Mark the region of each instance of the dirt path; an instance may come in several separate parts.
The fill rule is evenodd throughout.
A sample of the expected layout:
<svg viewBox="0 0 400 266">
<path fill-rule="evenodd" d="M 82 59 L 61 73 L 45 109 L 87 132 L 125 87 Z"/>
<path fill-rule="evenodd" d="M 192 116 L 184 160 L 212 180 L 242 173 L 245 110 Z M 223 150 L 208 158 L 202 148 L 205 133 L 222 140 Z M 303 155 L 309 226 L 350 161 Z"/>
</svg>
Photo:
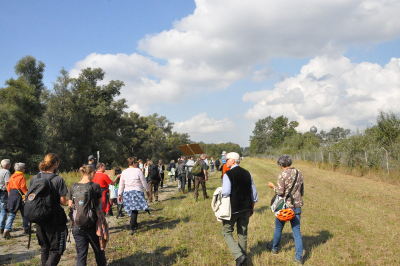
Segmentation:
<svg viewBox="0 0 400 266">
<path fill-rule="evenodd" d="M 0 265 L 13 265 L 17 263 L 23 264 L 28 263 L 28 264 L 35 263 L 40 264 L 40 247 L 37 242 L 36 235 L 32 234 L 31 246 L 29 250 L 27 248 L 28 236 L 23 233 L 20 215 L 18 215 L 14 223 L 14 230 L 12 233 L 12 239 L 6 240 L 0 235 Z M 76 254 L 74 246 L 74 239 L 70 233 L 70 242 L 67 242 L 67 247 L 62 257 L 59 265 L 71 265 L 75 258 Z M 129 218 L 126 216 L 118 219 L 113 216 L 111 217 L 106 217 L 109 224 L 111 237 L 113 233 L 115 233 L 125 229 L 125 225 L 129 223 Z M 164 188 L 160 188 L 159 195 L 159 201 L 165 201 L 172 197 L 177 191 L 177 186 L 175 182 L 166 182 Z M 150 203 L 150 210 L 154 212 L 160 211 L 157 208 L 155 203 Z M 116 214 L 116 208 L 114 207 L 114 214 Z"/>
</svg>

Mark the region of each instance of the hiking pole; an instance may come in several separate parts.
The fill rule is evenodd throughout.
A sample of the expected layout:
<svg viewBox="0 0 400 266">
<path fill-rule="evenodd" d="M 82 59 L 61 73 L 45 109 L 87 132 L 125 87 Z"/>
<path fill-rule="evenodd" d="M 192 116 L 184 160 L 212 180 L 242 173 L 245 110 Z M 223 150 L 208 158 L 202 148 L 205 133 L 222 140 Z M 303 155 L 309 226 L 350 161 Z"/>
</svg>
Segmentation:
<svg viewBox="0 0 400 266">
<path fill-rule="evenodd" d="M 29 231 L 28 240 L 27 249 L 31 248 L 30 247 L 31 238 L 32 224 L 33 223 L 29 222 Z"/>
</svg>

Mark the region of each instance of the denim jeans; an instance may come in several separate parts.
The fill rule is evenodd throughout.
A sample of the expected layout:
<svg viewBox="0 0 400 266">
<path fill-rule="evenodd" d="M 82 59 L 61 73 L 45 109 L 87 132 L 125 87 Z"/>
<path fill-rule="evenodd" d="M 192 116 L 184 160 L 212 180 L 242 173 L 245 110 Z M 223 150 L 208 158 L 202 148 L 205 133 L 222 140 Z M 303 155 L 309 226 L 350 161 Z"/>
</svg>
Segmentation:
<svg viewBox="0 0 400 266">
<path fill-rule="evenodd" d="M 296 208 L 292 209 L 295 211 L 296 216 L 290 221 L 292 229 L 294 239 L 295 243 L 295 258 L 298 260 L 302 260 L 303 252 L 303 246 L 302 237 L 300 229 L 300 224 L 301 208 Z M 284 227 L 285 223 L 276 218 L 275 221 L 275 229 L 273 238 L 272 249 L 276 251 L 277 251 L 281 240 L 282 231 Z"/>
<path fill-rule="evenodd" d="M 16 216 L 17 212 L 13 213 L 14 212 L 8 212 L 7 221 L 6 219 L 5 229 L 10 231 L 12 230 L 12 226 Z M 23 212 L 23 208 L 20 209 L 20 210 L 23 222 L 23 227 L 25 231 L 29 229 L 29 221 L 24 217 Z"/>
<path fill-rule="evenodd" d="M 7 209 L 6 211 L 7 205 L 7 191 L 0 191 L 0 229 L 4 230 L 6 221 L 7 215 Z"/>
</svg>

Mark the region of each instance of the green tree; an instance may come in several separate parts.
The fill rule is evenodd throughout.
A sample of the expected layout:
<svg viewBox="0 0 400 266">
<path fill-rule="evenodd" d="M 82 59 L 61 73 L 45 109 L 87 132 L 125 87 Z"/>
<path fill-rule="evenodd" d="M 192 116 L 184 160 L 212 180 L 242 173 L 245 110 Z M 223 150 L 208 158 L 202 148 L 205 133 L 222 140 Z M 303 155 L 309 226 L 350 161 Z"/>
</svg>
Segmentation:
<svg viewBox="0 0 400 266">
<path fill-rule="evenodd" d="M 44 66 L 43 62 L 38 62 L 32 57 L 28 56 L 21 59 L 16 65 L 15 69 L 18 79 L 9 79 L 6 83 L 6 87 L 0 90 L 0 151 L 3 156 L 10 157 L 14 162 L 15 160 L 26 162 L 31 170 L 35 169 L 42 155 L 42 141 L 41 118 L 43 111 L 43 107 L 40 97 L 44 89 L 42 81 Z"/>
</svg>

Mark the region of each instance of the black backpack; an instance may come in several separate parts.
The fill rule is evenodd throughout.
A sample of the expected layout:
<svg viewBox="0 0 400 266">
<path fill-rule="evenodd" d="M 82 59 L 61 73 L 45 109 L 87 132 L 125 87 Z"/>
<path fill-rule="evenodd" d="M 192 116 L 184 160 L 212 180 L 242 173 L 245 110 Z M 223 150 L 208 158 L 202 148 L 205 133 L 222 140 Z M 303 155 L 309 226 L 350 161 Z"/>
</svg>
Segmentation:
<svg viewBox="0 0 400 266">
<path fill-rule="evenodd" d="M 95 200 L 97 200 L 95 196 L 94 190 L 92 186 L 93 182 L 89 182 L 84 185 L 75 183 L 72 188 L 72 193 L 73 209 L 72 216 L 74 225 L 79 227 L 86 228 L 92 227 L 96 224 L 97 218 Z"/>
<path fill-rule="evenodd" d="M 49 220 L 52 216 L 54 212 L 55 208 L 55 203 L 58 202 L 54 197 L 54 190 L 51 184 L 51 180 L 58 175 L 54 174 L 47 178 L 43 177 L 40 172 L 32 181 L 31 185 L 26 195 L 26 200 L 24 206 L 24 216 L 32 223 L 42 223 Z"/>
<path fill-rule="evenodd" d="M 157 166 L 156 165 L 153 165 L 149 166 L 149 173 L 148 175 L 151 180 L 158 181 L 160 180 L 159 171 Z"/>
</svg>

